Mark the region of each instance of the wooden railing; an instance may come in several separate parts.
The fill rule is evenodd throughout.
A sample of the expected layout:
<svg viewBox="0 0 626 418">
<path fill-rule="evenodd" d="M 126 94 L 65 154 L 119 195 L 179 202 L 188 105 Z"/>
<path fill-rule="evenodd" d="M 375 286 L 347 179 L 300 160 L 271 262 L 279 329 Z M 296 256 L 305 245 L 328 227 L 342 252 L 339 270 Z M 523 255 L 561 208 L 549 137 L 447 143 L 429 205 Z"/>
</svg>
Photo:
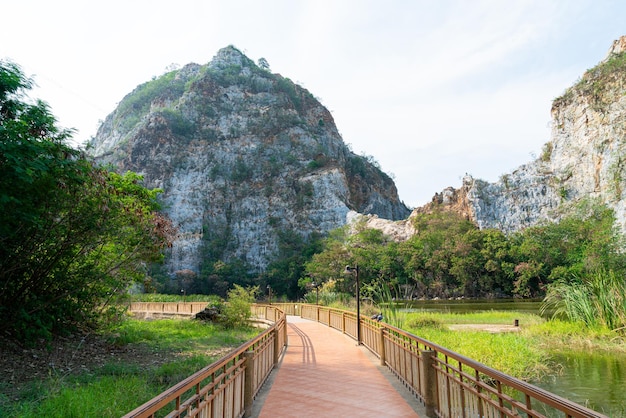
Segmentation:
<svg viewBox="0 0 626 418">
<path fill-rule="evenodd" d="M 129 311 L 134 314 L 140 314 L 146 317 L 168 317 L 193 316 L 207 307 L 208 302 L 132 302 L 129 307 Z"/>
<path fill-rule="evenodd" d="M 206 367 L 137 408 L 123 417 L 154 417 L 158 411 L 159 416 L 176 417 L 250 417 L 252 402 L 273 368 L 278 362 L 280 355 L 287 342 L 286 314 L 276 306 L 255 306 L 251 309 L 255 318 L 267 320 L 273 323 L 269 328 L 253 339 L 243 344 L 216 362 Z M 158 305 L 162 305 L 163 313 L 174 310 L 173 304 L 159 304 L 151 304 L 150 309 L 156 309 Z M 207 307 L 205 302 L 198 311 Z M 135 304 L 134 309 L 141 308 Z"/>
<path fill-rule="evenodd" d="M 385 323 L 361 317 L 361 343 L 380 359 L 380 364 L 389 368 L 424 405 L 428 416 L 441 418 L 474 417 L 500 418 L 505 417 L 597 417 L 607 418 L 604 415 L 505 374 L 431 342 Z M 302 317 L 316 321 L 343 332 L 356 340 L 356 313 L 331 308 L 305 304 L 298 306 Z"/>
</svg>

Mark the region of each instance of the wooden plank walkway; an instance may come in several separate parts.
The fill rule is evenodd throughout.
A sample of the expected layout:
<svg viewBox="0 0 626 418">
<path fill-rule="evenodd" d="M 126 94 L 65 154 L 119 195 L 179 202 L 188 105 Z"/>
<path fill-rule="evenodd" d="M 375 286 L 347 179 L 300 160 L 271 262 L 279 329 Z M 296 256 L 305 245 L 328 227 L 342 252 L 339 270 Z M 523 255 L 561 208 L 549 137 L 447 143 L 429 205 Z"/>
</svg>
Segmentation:
<svg viewBox="0 0 626 418">
<path fill-rule="evenodd" d="M 288 346 L 279 364 L 255 400 L 252 416 L 264 418 L 313 417 L 346 417 L 375 418 L 412 417 L 425 416 L 422 406 L 386 368 L 379 365 L 379 360 L 363 346 L 357 346 L 355 341 L 338 331 L 321 324 L 290 315 L 288 319 Z"/>
</svg>

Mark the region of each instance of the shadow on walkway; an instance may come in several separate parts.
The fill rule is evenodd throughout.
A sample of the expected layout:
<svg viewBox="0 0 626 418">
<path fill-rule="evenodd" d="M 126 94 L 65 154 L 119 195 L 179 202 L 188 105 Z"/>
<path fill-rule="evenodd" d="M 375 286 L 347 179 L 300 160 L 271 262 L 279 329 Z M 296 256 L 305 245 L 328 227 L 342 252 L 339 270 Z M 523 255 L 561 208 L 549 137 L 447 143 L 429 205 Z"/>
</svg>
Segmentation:
<svg viewBox="0 0 626 418">
<path fill-rule="evenodd" d="M 374 418 L 387 417 L 412 417 L 425 416 L 423 407 L 417 400 L 386 368 L 379 365 L 379 360 L 364 347 L 356 345 L 356 342 L 340 332 L 318 323 L 292 316 L 288 316 L 288 346 L 279 363 L 257 397 L 253 405 L 252 416 L 267 418 L 300 417 L 370 417 Z"/>
</svg>

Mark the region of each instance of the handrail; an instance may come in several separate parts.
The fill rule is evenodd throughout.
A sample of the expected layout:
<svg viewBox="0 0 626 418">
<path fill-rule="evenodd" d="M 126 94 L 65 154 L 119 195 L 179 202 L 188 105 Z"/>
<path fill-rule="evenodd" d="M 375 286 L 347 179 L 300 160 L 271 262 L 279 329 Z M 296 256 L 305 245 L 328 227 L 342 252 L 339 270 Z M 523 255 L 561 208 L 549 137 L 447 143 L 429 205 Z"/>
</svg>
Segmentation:
<svg viewBox="0 0 626 418">
<path fill-rule="evenodd" d="M 182 315 L 189 316 L 194 315 L 206 308 L 209 302 L 131 302 L 128 310 L 131 312 L 156 315 Z"/>
<path fill-rule="evenodd" d="M 274 306 L 261 306 L 253 305 L 252 310 L 253 315 L 259 318 L 274 321 L 273 325 L 254 338 L 242 344 L 220 359 L 197 372 L 125 415 L 124 418 L 153 418 L 158 411 L 161 415 L 164 408 L 167 417 L 193 416 L 234 417 L 248 417 L 251 413 L 252 402 L 263 384 L 278 361 L 279 357 L 287 342 L 286 313 Z"/>
<path fill-rule="evenodd" d="M 483 364 L 391 325 L 361 316 L 359 323 L 361 327 L 362 344 L 380 359 L 381 365 L 386 366 L 406 385 L 425 406 L 428 416 L 441 418 L 464 417 L 542 417 L 555 416 L 607 418 L 604 415 L 487 366 Z M 356 314 L 349 311 L 314 305 L 302 304 L 299 308 L 303 318 L 314 320 L 344 333 L 356 340 Z"/>
</svg>

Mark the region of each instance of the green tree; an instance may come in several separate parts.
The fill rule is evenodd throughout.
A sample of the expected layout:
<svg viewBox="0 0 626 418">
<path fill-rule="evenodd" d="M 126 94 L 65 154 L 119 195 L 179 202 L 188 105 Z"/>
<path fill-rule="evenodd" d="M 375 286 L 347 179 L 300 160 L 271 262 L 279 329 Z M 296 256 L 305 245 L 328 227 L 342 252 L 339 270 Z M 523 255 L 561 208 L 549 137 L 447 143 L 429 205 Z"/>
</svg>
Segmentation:
<svg viewBox="0 0 626 418">
<path fill-rule="evenodd" d="M 424 269 L 422 276 L 428 284 L 426 291 L 428 296 L 440 296 L 447 297 L 456 294 L 462 294 L 465 281 L 467 278 L 462 270 L 464 261 L 463 257 L 473 253 L 472 244 L 464 243 L 463 236 L 468 233 L 477 229 L 471 222 L 454 213 L 436 209 L 432 212 L 418 215 L 412 220 L 417 232 L 411 240 L 413 246 L 420 249 L 419 263 L 415 265 Z"/>
<path fill-rule="evenodd" d="M 481 290 L 479 286 L 479 280 L 483 276 L 485 263 L 482 252 L 483 240 L 483 235 L 481 231 L 476 228 L 454 237 L 454 245 L 451 249 L 450 266 L 450 273 L 456 280 L 459 289 L 465 296 L 474 297 L 479 296 Z"/>
<path fill-rule="evenodd" d="M 330 232 L 328 237 L 321 242 L 322 251 L 312 255 L 311 259 L 305 263 L 305 275 L 314 278 L 313 280 L 319 285 L 330 280 L 336 280 L 336 288 L 340 291 L 344 291 L 345 277 L 344 272 L 346 265 L 353 263 L 352 257 L 346 244 L 349 233 L 348 227 L 342 227 Z"/>
<path fill-rule="evenodd" d="M 171 226 L 167 220 L 157 214 L 156 191 L 149 191 L 140 185 L 141 178 L 133 173 L 121 176 L 97 167 L 81 152 L 72 148 L 67 143 L 72 131 L 57 128 L 55 119 L 44 102 L 27 103 L 24 92 L 33 85 L 16 64 L 0 62 L 0 316 L 4 319 L 0 325 L 0 333 L 28 342 L 79 326 L 93 326 L 113 306 L 109 302 L 133 280 L 141 277 L 145 262 L 157 260 L 163 246 L 167 245 Z"/>
<path fill-rule="evenodd" d="M 556 223 L 552 223 L 529 228 L 511 237 L 511 252 L 516 263 L 515 292 L 522 296 L 540 296 L 544 294 L 547 286 L 551 283 L 564 279 L 586 276 L 601 269 L 624 273 L 626 261 L 623 251 L 623 239 L 615 229 L 615 220 L 613 212 L 605 206 L 592 201 L 585 201 L 575 208 L 571 215 Z"/>
<path fill-rule="evenodd" d="M 270 70 L 270 66 L 268 62 L 265 58 L 262 57 L 258 59 L 258 65 L 261 69 L 269 71 Z"/>
<path fill-rule="evenodd" d="M 287 229 L 283 230 L 277 230 L 279 245 L 279 253 L 275 260 L 268 265 L 267 269 L 262 278 L 269 285 L 276 296 L 285 295 L 290 300 L 296 300 L 303 295 L 303 289 L 300 288 L 299 281 L 305 274 L 305 265 L 315 253 L 321 251 L 321 240 L 318 234 L 312 234 L 306 239 L 293 230 Z"/>
<path fill-rule="evenodd" d="M 509 241 L 502 231 L 494 229 L 482 230 L 483 236 L 483 244 L 481 250 L 484 262 L 484 273 L 479 279 L 479 288 L 481 292 L 490 293 L 494 295 L 501 295 L 508 296 L 512 295 L 514 271 L 515 264 L 511 253 Z"/>
</svg>

